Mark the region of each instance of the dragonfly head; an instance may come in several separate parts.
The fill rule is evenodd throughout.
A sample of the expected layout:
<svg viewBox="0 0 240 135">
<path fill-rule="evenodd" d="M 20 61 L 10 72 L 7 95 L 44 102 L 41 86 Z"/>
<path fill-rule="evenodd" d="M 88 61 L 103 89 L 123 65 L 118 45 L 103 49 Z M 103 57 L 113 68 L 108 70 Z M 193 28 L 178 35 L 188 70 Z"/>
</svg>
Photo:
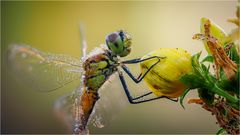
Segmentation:
<svg viewBox="0 0 240 135">
<path fill-rule="evenodd" d="M 109 49 L 115 54 L 121 57 L 124 57 L 128 55 L 131 51 L 131 40 L 132 40 L 130 36 L 131 35 L 129 35 L 125 32 L 121 30 L 120 31 L 109 34 L 106 38 L 106 43 Z"/>
</svg>

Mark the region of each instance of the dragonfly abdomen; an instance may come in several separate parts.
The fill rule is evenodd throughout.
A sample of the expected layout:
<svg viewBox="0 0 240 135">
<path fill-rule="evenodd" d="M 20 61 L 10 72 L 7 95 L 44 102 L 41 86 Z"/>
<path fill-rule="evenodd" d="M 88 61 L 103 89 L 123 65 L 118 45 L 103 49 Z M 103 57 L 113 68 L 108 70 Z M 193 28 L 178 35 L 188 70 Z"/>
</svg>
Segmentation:
<svg viewBox="0 0 240 135">
<path fill-rule="evenodd" d="M 95 104 L 97 101 L 99 97 L 98 95 L 98 91 L 100 88 L 113 73 L 117 71 L 117 65 L 118 67 L 116 56 L 114 56 L 107 50 L 104 51 L 104 52 L 94 55 L 86 59 L 83 64 L 84 72 L 85 70 L 84 77 L 84 88 L 83 93 L 81 97 L 80 104 L 80 109 L 81 107 L 83 113 L 81 117 L 80 118 L 80 124 L 76 124 L 76 128 L 74 130 L 75 133 L 82 132 L 84 131 Z"/>
</svg>

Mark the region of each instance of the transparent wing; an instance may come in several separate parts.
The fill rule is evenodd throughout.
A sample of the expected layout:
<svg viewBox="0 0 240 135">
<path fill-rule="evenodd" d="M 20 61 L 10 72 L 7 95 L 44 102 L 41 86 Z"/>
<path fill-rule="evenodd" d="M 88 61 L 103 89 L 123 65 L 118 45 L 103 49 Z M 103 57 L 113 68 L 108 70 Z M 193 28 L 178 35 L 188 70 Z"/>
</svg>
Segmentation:
<svg viewBox="0 0 240 135">
<path fill-rule="evenodd" d="M 106 87 L 102 87 L 99 91 L 99 94 L 100 98 L 96 103 L 93 111 L 89 120 L 88 124 L 94 126 L 98 128 L 102 128 L 106 126 L 110 125 L 113 120 L 116 119 L 120 112 L 125 108 L 128 103 L 128 102 L 125 95 L 123 90 L 117 85 L 106 82 L 104 85 Z M 73 129 L 75 127 L 72 127 L 73 123 L 74 123 L 73 118 L 73 104 L 76 97 L 81 97 L 82 91 L 80 86 L 76 91 L 71 94 L 63 96 L 56 100 L 55 104 L 54 105 L 55 111 L 57 115 L 61 120 L 65 122 L 65 123 L 69 129 Z M 118 79 L 114 79 L 115 82 Z"/>
<path fill-rule="evenodd" d="M 73 111 L 74 107 L 73 109 L 74 103 L 74 101 L 76 98 L 74 93 L 70 93 L 68 94 L 67 94 L 57 99 L 54 103 L 54 111 L 57 117 L 66 125 L 70 132 L 71 131 L 72 131 L 74 127 L 73 128 L 74 122 L 74 117 L 73 119 L 74 115 L 73 116 L 74 112 Z"/>
<path fill-rule="evenodd" d="M 102 128 L 111 124 L 112 121 L 116 119 L 120 112 L 125 108 L 127 104 L 129 104 L 125 94 L 121 86 L 119 88 L 119 85 L 116 85 L 115 81 L 120 81 L 117 79 L 115 79 L 116 75 L 113 75 L 108 82 L 105 83 L 103 87 L 99 90 L 99 94 L 100 98 L 97 102 L 95 106 L 94 111 L 92 115 L 90 120 L 90 124 L 94 124 L 92 125 L 99 128 Z M 109 82 L 113 82 L 114 80 L 114 84 Z"/>
<path fill-rule="evenodd" d="M 42 91 L 50 91 L 55 90 L 75 80 L 80 79 L 82 70 L 81 67 L 82 64 L 80 60 L 64 55 L 58 55 L 54 54 L 44 53 L 36 49 L 26 45 L 12 45 L 8 50 L 7 54 L 8 62 L 10 66 L 17 78 L 18 78 L 26 84 L 32 87 L 37 90 Z"/>
<path fill-rule="evenodd" d="M 64 123 L 65 123 L 69 130 L 70 131 L 72 131 L 74 128 L 75 120 L 74 122 L 75 116 L 75 112 L 74 108 L 76 99 L 80 98 L 83 92 L 82 87 L 83 86 L 79 87 L 74 91 L 73 92 L 62 96 L 57 99 L 54 103 L 54 111 L 57 117 Z M 79 102 L 78 104 L 78 105 L 80 106 Z"/>
</svg>

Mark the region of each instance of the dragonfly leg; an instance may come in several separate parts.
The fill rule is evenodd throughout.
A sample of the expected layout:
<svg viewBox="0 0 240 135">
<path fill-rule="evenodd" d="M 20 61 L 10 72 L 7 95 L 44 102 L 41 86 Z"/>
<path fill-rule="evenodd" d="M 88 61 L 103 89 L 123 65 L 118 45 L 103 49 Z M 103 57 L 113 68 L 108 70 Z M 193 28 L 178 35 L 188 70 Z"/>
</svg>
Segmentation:
<svg viewBox="0 0 240 135">
<path fill-rule="evenodd" d="M 148 101 L 149 101 L 161 98 L 166 98 L 172 101 L 177 102 L 178 102 L 178 97 L 177 99 L 173 99 L 165 96 L 160 96 L 162 97 L 157 97 L 150 99 L 145 99 Z M 153 94 L 153 92 L 149 92 L 147 93 L 142 95 L 134 98 L 131 100 L 137 100 L 147 96 L 151 94 Z M 147 101 L 143 101 L 145 102 Z"/>
<path fill-rule="evenodd" d="M 139 59 L 141 58 L 131 60 L 123 61 L 121 66 L 122 68 L 135 83 L 138 83 L 142 81 L 142 80 L 153 67 L 158 63 L 159 63 L 161 58 L 166 58 L 164 57 L 153 56 L 145 59 Z M 151 66 L 144 74 L 141 73 L 136 79 L 134 76 L 125 64 L 133 64 L 142 62 L 143 61 L 150 60 L 153 59 L 157 59 L 157 61 L 152 65 Z"/>
<path fill-rule="evenodd" d="M 157 58 L 157 59 L 161 59 L 162 57 L 162 59 L 166 57 L 153 56 L 148 58 L 143 59 L 139 58 L 130 60 L 123 61 L 120 63 L 127 64 L 131 64 L 140 63 L 140 62 L 152 59 Z"/>
<path fill-rule="evenodd" d="M 137 97 L 133 98 L 133 100 L 137 100 L 147 96 L 153 93 L 154 92 L 149 92 L 147 93 Z"/>
<path fill-rule="evenodd" d="M 152 94 L 152 92 L 150 92 L 148 93 L 135 98 L 132 97 L 130 93 L 125 80 L 124 77 L 120 71 L 119 72 L 119 77 L 125 92 L 125 95 L 126 93 L 128 99 L 131 104 L 138 104 L 140 103 L 147 102 L 155 100 L 162 98 L 166 98 L 172 101 L 176 102 L 179 100 L 177 99 L 172 99 L 168 97 L 164 96 L 157 97 L 149 99 L 137 101 L 135 101 L 146 96 Z"/>
</svg>

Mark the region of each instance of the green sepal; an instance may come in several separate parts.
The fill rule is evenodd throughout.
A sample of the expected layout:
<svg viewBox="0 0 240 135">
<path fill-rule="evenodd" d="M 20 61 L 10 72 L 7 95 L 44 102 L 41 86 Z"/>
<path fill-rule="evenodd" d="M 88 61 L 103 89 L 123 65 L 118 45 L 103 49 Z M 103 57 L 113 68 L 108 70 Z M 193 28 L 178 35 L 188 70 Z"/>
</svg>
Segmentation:
<svg viewBox="0 0 240 135">
<path fill-rule="evenodd" d="M 224 133 L 225 129 L 224 128 L 220 128 L 217 132 L 216 135 L 220 135 Z"/>
<path fill-rule="evenodd" d="M 237 72 L 235 76 L 235 77 L 230 80 L 227 78 L 223 70 L 220 70 L 220 79 L 217 83 L 217 85 L 229 92 L 232 92 L 238 95 L 239 96 L 240 96 L 239 85 L 239 79 L 240 67 L 239 67 Z"/>
<path fill-rule="evenodd" d="M 209 105 L 213 105 L 212 104 L 214 100 L 214 93 L 204 88 L 199 88 L 198 90 L 198 94 L 200 98 L 201 99 Z"/>
<path fill-rule="evenodd" d="M 228 103 L 230 106 L 237 110 L 240 110 L 240 101 L 236 102 L 238 103 Z"/>
<path fill-rule="evenodd" d="M 188 85 L 188 88 L 193 89 L 198 88 L 202 86 L 202 82 L 204 82 L 203 78 L 202 78 L 197 75 L 193 73 L 188 73 L 190 74 L 186 74 L 180 78 L 180 82 L 184 83 L 187 87 Z"/>
<path fill-rule="evenodd" d="M 202 82 L 204 82 L 205 81 L 203 77 L 202 76 L 203 70 L 202 72 L 201 66 L 199 62 L 199 58 L 201 54 L 201 52 L 198 53 L 194 55 L 193 55 L 191 60 L 192 62 L 193 72 L 183 75 L 179 80 L 187 86 L 191 89 L 198 88 L 202 86 Z"/>
<path fill-rule="evenodd" d="M 183 104 L 183 101 L 186 95 L 191 89 L 189 88 L 190 89 L 186 89 L 182 95 L 180 97 L 180 103 L 183 108 L 184 110 L 185 108 Z"/>
<path fill-rule="evenodd" d="M 190 73 L 186 74 L 179 79 L 180 81 L 181 82 L 185 84 L 189 89 L 202 88 L 206 89 L 211 92 L 218 95 L 226 98 L 229 102 L 231 106 L 236 106 L 239 102 L 240 99 L 232 95 L 224 89 L 219 85 L 219 81 L 209 72 L 209 67 L 207 67 L 203 64 L 199 62 L 199 58 L 201 54 L 201 53 L 202 52 L 198 53 L 193 56 L 192 57 L 192 65 L 193 71 Z M 184 94 L 183 98 L 185 96 Z"/>
<path fill-rule="evenodd" d="M 194 66 L 195 68 L 200 66 L 199 59 L 202 52 L 200 52 L 192 56 L 191 60 L 193 68 Z"/>
<path fill-rule="evenodd" d="M 209 55 L 205 57 L 202 61 L 203 62 L 209 62 L 213 63 L 213 56 L 211 55 Z"/>
<path fill-rule="evenodd" d="M 240 61 L 240 55 L 238 53 L 236 47 L 237 49 L 236 45 L 233 45 L 229 51 L 227 52 L 231 60 L 235 62 L 235 63 L 239 65 Z"/>
<path fill-rule="evenodd" d="M 201 63 L 201 67 L 203 72 L 205 76 L 209 75 L 209 70 L 210 66 L 206 67 L 205 65 Z"/>
</svg>

